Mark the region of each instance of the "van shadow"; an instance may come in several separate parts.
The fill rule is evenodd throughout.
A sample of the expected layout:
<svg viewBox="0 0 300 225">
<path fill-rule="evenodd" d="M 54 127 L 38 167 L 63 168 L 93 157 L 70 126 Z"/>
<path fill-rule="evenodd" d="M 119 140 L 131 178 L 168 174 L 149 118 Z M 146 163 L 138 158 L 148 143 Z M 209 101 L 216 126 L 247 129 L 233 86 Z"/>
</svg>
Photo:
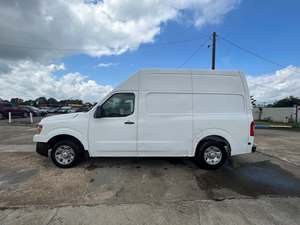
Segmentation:
<svg viewBox="0 0 300 225">
<path fill-rule="evenodd" d="M 184 168 L 193 168 L 197 169 L 198 167 L 195 163 L 193 159 L 181 157 L 126 157 L 106 157 L 102 158 L 91 158 L 84 162 L 81 166 L 88 170 L 93 170 L 99 168 L 113 168 L 130 167 L 134 167 L 138 169 L 145 167 L 152 167 L 153 169 L 157 168 L 158 169 L 162 167 L 166 169 L 171 166 L 180 166 Z"/>
</svg>

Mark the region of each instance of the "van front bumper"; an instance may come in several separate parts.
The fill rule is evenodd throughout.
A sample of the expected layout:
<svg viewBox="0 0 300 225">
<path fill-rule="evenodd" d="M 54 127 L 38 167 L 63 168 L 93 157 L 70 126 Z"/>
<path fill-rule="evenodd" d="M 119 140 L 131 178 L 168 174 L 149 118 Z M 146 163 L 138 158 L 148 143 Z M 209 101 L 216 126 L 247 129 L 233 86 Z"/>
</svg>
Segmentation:
<svg viewBox="0 0 300 225">
<path fill-rule="evenodd" d="M 36 144 L 36 152 L 40 154 L 41 155 L 48 157 L 48 151 L 50 147 L 48 143 L 38 142 Z"/>
<path fill-rule="evenodd" d="M 47 140 L 46 136 L 39 134 L 35 134 L 33 137 L 33 142 L 37 142 L 35 143 L 41 142 L 45 143 L 49 140 Z"/>
</svg>

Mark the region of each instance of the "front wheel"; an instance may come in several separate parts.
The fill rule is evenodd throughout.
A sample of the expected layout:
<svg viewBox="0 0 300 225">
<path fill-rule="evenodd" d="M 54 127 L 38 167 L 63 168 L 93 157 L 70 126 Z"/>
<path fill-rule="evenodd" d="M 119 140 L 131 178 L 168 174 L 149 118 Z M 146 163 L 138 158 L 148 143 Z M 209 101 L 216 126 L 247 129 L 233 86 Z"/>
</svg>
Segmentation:
<svg viewBox="0 0 300 225">
<path fill-rule="evenodd" d="M 215 141 L 207 141 L 202 144 L 202 145 L 198 147 L 195 157 L 196 162 L 202 167 L 206 168 L 207 169 L 217 169 L 221 167 L 225 162 L 227 158 L 227 152 L 224 146 L 221 142 Z"/>
<path fill-rule="evenodd" d="M 77 145 L 73 142 L 69 140 L 64 140 L 57 143 L 56 143 L 52 149 L 51 154 L 51 158 L 54 164 L 62 168 L 69 168 L 74 166 L 78 164 L 79 160 L 80 160 L 81 150 L 78 145 Z"/>
</svg>

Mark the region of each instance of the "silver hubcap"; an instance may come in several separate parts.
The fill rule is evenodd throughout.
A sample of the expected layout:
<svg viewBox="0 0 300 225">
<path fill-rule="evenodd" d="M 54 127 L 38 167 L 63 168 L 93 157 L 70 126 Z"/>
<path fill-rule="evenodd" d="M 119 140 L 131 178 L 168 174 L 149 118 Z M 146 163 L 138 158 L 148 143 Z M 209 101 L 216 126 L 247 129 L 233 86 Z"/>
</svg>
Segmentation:
<svg viewBox="0 0 300 225">
<path fill-rule="evenodd" d="M 215 146 L 211 146 L 207 148 L 204 152 L 204 159 L 207 164 L 212 165 L 217 165 L 222 159 L 222 152 L 220 148 L 219 150 L 219 148 Z"/>
<path fill-rule="evenodd" d="M 56 149 L 55 156 L 56 161 L 63 165 L 67 165 L 73 162 L 75 157 L 75 153 L 72 147 L 71 147 L 67 145 L 61 145 Z"/>
</svg>

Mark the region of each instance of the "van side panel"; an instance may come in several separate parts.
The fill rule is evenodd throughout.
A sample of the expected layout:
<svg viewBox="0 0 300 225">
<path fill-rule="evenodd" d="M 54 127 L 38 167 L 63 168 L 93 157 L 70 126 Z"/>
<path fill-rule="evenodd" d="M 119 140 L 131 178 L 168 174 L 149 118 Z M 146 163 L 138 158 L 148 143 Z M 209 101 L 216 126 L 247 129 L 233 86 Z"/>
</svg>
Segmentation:
<svg viewBox="0 0 300 225">
<path fill-rule="evenodd" d="M 193 106 L 194 110 L 193 119 L 193 123 L 194 149 L 195 149 L 199 141 L 209 135 L 218 135 L 224 137 L 229 143 L 231 147 L 231 155 L 239 154 L 248 152 L 249 126 L 248 128 L 249 120 L 247 112 L 247 100 L 245 97 L 245 92 L 243 82 L 240 76 L 236 74 L 231 76 L 229 75 L 213 75 L 193 74 Z"/>
<path fill-rule="evenodd" d="M 194 112 L 198 114 L 218 114 L 216 115 L 225 114 L 244 114 L 245 112 L 245 107 L 244 98 L 242 95 L 236 94 L 215 94 L 217 93 L 205 94 L 195 93 L 194 96 Z"/>
<path fill-rule="evenodd" d="M 209 75 L 203 74 L 193 74 L 193 89 L 194 93 L 220 93 L 235 94 L 239 94 L 243 95 L 244 91 L 244 88 L 242 82 L 239 75 L 224 75 L 218 74 L 220 75 L 207 74 Z"/>
<path fill-rule="evenodd" d="M 140 86 L 139 116 L 138 127 L 138 152 L 140 156 L 187 156 L 192 148 L 192 95 L 191 91 L 192 87 L 190 74 L 182 74 L 178 75 L 174 74 L 147 74 L 143 77 L 141 77 Z"/>
</svg>

